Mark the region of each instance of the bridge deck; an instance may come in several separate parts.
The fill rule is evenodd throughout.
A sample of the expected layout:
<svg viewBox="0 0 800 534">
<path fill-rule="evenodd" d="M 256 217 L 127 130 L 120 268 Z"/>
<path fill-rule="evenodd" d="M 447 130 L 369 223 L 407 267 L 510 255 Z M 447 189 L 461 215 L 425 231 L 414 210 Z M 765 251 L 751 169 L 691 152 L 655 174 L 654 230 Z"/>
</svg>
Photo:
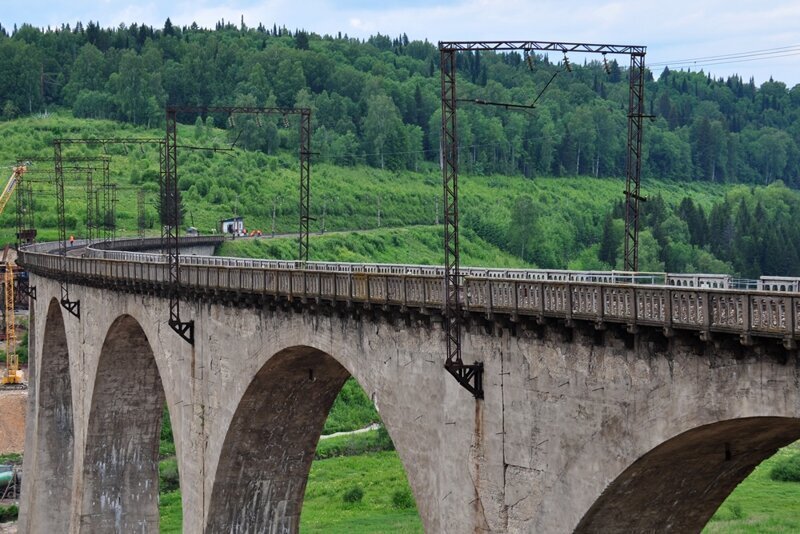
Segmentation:
<svg viewBox="0 0 800 534">
<path fill-rule="evenodd" d="M 488 316 L 503 315 L 514 321 L 526 317 L 561 319 L 567 321 L 588 321 L 600 325 L 606 322 L 626 324 L 631 330 L 639 326 L 661 327 L 668 336 L 675 329 L 699 331 L 707 340 L 713 332 L 740 335 L 743 343 L 749 343 L 753 337 L 782 338 L 786 348 L 794 348 L 800 335 L 800 296 L 796 293 L 614 283 L 524 280 L 471 276 L 464 277 L 461 299 L 464 311 Z M 299 302 L 361 304 L 438 313 L 443 307 L 443 282 L 438 273 L 422 274 L 311 270 L 293 262 L 252 263 L 244 267 L 240 259 L 200 256 L 181 256 L 181 285 L 187 296 L 194 298 L 217 298 L 222 294 L 244 297 L 265 297 Z M 58 279 L 64 264 L 72 283 L 152 293 L 165 290 L 169 279 L 168 266 L 160 254 L 88 249 L 84 256 L 61 259 L 43 245 L 21 250 L 19 262 L 32 273 Z M 126 246 L 118 241 L 116 249 Z"/>
</svg>

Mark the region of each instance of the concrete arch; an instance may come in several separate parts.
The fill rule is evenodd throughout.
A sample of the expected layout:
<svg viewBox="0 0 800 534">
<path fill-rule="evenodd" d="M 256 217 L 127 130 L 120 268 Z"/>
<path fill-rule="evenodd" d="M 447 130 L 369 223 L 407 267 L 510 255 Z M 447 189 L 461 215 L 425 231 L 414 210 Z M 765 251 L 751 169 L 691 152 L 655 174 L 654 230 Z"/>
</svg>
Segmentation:
<svg viewBox="0 0 800 534">
<path fill-rule="evenodd" d="M 129 315 L 122 315 L 111 324 L 102 346 L 96 372 L 87 429 L 83 466 L 83 487 L 80 508 L 80 530 L 112 532 L 142 532 L 157 531 L 159 522 L 158 503 L 158 446 L 165 395 L 161 378 L 149 340 L 137 320 Z"/>
<path fill-rule="evenodd" d="M 31 495 L 23 501 L 23 506 L 29 504 L 29 510 L 37 510 L 36 514 L 29 514 L 27 509 L 22 512 L 22 532 L 58 532 L 68 524 L 73 494 L 72 489 L 74 462 L 74 427 L 69 353 L 64 320 L 59 302 L 53 297 L 48 305 L 41 351 L 39 355 L 39 378 L 36 387 L 35 451 L 26 451 L 26 465 L 29 460 L 37 467 L 25 471 L 36 475 L 26 480 Z"/>
<path fill-rule="evenodd" d="M 755 467 L 782 447 L 800 439 L 800 419 L 783 417 L 748 417 L 723 421 L 697 427 L 673 437 L 640 457 L 614 480 L 586 513 L 576 528 L 576 533 L 605 532 L 699 532 L 735 487 L 752 472 Z"/>
<path fill-rule="evenodd" d="M 295 346 L 276 353 L 260 368 L 240 399 L 225 436 L 214 480 L 207 516 L 206 532 L 298 532 L 307 478 L 322 429 L 332 404 L 351 372 L 326 352 L 307 346 Z"/>
</svg>

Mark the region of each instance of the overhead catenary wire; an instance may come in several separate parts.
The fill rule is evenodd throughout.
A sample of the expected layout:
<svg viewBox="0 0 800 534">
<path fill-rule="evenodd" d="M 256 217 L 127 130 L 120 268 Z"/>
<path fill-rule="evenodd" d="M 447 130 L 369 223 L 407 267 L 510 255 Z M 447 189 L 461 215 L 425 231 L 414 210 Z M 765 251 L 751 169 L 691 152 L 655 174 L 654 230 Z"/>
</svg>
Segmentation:
<svg viewBox="0 0 800 534">
<path fill-rule="evenodd" d="M 673 60 L 650 62 L 649 68 L 660 67 L 699 67 L 741 63 L 757 61 L 764 61 L 800 55 L 800 45 L 792 45 L 788 46 L 734 53 L 678 59 Z"/>
</svg>

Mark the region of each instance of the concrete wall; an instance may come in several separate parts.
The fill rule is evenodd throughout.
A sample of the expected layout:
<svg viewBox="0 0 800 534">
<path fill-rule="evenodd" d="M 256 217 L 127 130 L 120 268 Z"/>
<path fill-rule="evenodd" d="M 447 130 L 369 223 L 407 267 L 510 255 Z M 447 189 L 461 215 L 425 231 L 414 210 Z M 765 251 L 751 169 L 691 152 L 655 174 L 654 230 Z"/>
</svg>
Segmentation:
<svg viewBox="0 0 800 534">
<path fill-rule="evenodd" d="M 471 328 L 464 336 L 464 359 L 485 361 L 485 400 L 477 402 L 443 370 L 443 336 L 438 324 L 407 317 L 391 320 L 275 309 L 240 308 L 196 302 L 181 304 L 181 314 L 196 321 L 196 346 L 187 345 L 167 326 L 168 300 L 71 286 L 70 297 L 81 300 L 81 321 L 62 313 L 69 359 L 74 436 L 70 532 L 90 532 L 109 525 L 94 500 L 115 488 L 132 451 L 114 455 L 120 435 L 134 428 L 143 437 L 135 456 L 144 473 L 138 483 L 152 488 L 158 477 L 148 466 L 151 441 L 158 430 L 155 405 L 163 398 L 169 407 L 179 460 L 186 532 L 296 532 L 308 468 L 326 412 L 348 374 L 353 375 L 375 402 L 403 462 L 427 532 L 548 532 L 662 530 L 665 524 L 679 531 L 698 529 L 739 479 L 779 446 L 800 437 L 800 373 L 796 354 L 770 349 L 698 342 L 689 337 L 664 339 L 660 335 L 572 330 L 556 324 L 530 329 Z M 38 294 L 35 324 L 37 383 L 30 398 L 39 429 L 30 433 L 26 450 L 42 450 L 43 435 L 54 423 L 42 393 L 49 347 L 59 335 L 41 304 L 59 293 L 59 284 L 34 276 Z M 151 493 L 125 500 L 131 489 L 117 490 L 117 513 L 140 531 L 153 531 Z M 55 513 L 37 499 L 36 485 L 22 496 L 23 526 L 45 521 Z M 51 480 L 56 470 L 40 453 L 26 457 L 26 473 L 34 471 L 38 480 Z M 113 362 L 116 387 L 108 387 L 108 355 Z M 681 484 L 664 485 L 665 465 Z M 118 337 L 119 321 L 124 321 L 129 335 Z M 145 407 L 137 403 L 139 396 L 152 400 Z"/>
</svg>

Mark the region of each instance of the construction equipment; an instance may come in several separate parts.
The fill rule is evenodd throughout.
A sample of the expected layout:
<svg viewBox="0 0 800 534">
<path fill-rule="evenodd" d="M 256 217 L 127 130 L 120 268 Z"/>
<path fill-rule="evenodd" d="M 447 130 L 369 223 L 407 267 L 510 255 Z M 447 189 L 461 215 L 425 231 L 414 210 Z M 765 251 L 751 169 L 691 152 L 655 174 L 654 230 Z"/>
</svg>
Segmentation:
<svg viewBox="0 0 800 534">
<path fill-rule="evenodd" d="M 12 174 L 7 183 L 0 196 L 0 214 L 2 214 L 16 187 L 18 185 L 27 169 L 24 165 L 14 167 Z"/>
<path fill-rule="evenodd" d="M 4 285 L 5 294 L 6 352 L 6 368 L 0 379 L 0 385 L 7 387 L 25 387 L 23 373 L 19 368 L 19 360 L 16 350 L 15 304 L 14 293 L 14 276 L 15 266 L 13 261 L 9 260 L 5 263 Z M 0 215 L 2 214 L 8 202 L 26 170 L 26 166 L 16 166 L 0 197 Z"/>
<path fill-rule="evenodd" d="M 9 386 L 24 387 L 23 373 L 19 368 L 19 359 L 16 353 L 15 303 L 14 300 L 14 266 L 13 262 L 7 261 L 4 279 L 5 289 L 6 355 L 6 369 L 0 380 L 0 384 L 4 386 Z"/>
</svg>

